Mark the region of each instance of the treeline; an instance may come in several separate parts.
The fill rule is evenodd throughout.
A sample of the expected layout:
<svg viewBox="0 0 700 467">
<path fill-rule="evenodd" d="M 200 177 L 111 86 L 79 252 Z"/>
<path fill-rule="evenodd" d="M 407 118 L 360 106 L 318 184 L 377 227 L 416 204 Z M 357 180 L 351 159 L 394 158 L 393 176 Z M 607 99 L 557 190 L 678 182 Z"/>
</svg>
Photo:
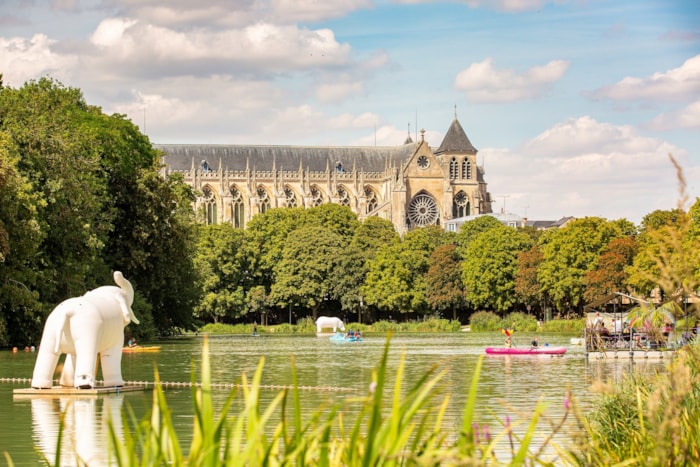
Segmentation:
<svg viewBox="0 0 700 467">
<path fill-rule="evenodd" d="M 561 314 L 580 313 L 584 304 L 614 291 L 629 290 L 646 297 L 659 285 L 666 292 L 697 291 L 700 278 L 700 203 L 697 199 L 688 213 L 681 209 L 650 212 L 638 227 L 626 220 L 611 221 L 594 217 L 578 219 L 561 229 L 545 231 L 507 228 L 488 215 L 465 224 L 457 234 L 436 226 L 418 229 L 399 236 L 389 221 L 372 216 L 361 223 L 348 208 L 330 203 L 313 208 L 274 208 L 253 218 L 244 231 L 228 225 L 198 225 L 191 207 L 196 196 L 178 175 L 164 180 L 159 174 L 160 154 L 124 115 L 104 115 L 100 108 L 88 105 L 79 91 L 46 78 L 14 89 L 0 85 L 0 345 L 37 343 L 45 317 L 59 301 L 111 282 L 111 271 L 120 269 L 136 288 L 135 312 L 143 324 L 131 330 L 142 336 L 194 329 L 205 323 L 265 322 L 272 324 L 327 313 L 358 321 L 417 319 L 437 315 L 466 322 L 473 311 L 487 310 L 502 314 L 519 310 L 541 316 L 545 308 Z M 660 281 L 667 266 L 684 267 L 694 282 Z"/>
<path fill-rule="evenodd" d="M 374 217 L 361 222 L 348 208 L 331 204 L 309 209 L 280 207 L 255 216 L 244 232 L 229 225 L 201 226 L 194 263 L 202 281 L 202 299 L 195 308 L 196 318 L 208 322 L 236 322 L 250 312 L 257 321 L 262 313 L 272 314 L 275 322 L 287 322 L 289 309 L 298 317 L 330 312 L 354 322 L 361 321 L 419 319 L 437 314 L 466 322 L 474 311 L 487 310 L 503 314 L 518 311 L 542 317 L 545 307 L 557 314 L 580 316 L 583 305 L 616 291 L 634 291 L 641 299 L 660 287 L 669 294 L 679 290 L 696 291 L 698 287 L 687 281 L 660 282 L 666 263 L 675 268 L 679 262 L 690 264 L 696 283 L 700 280 L 700 268 L 697 261 L 700 242 L 700 201 L 696 201 L 688 214 L 680 210 L 656 211 L 645 217 L 640 228 L 625 220 L 610 221 L 594 217 L 576 219 L 564 228 L 544 231 L 506 227 L 490 215 L 465 223 L 457 234 L 436 226 L 417 229 L 399 237 L 389 221 Z"/>
</svg>

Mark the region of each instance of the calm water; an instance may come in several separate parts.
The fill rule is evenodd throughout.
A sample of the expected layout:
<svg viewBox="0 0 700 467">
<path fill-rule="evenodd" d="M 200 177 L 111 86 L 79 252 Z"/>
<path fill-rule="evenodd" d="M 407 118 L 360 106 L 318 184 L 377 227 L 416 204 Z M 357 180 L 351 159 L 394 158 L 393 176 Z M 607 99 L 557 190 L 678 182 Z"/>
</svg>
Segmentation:
<svg viewBox="0 0 700 467">
<path fill-rule="evenodd" d="M 312 336 L 257 336 L 210 336 L 213 382 L 224 385 L 239 383 L 242 372 L 251 377 L 261 359 L 265 358 L 262 385 L 287 385 L 291 383 L 290 356 L 294 355 L 300 386 L 349 388 L 354 392 L 307 389 L 301 392 L 303 410 L 307 413 L 345 397 L 366 393 L 371 381 L 371 371 L 379 360 L 385 344 L 385 336 L 366 336 L 362 343 L 334 343 L 327 338 Z M 37 465 L 37 449 L 54 459 L 60 413 L 66 412 L 63 465 L 74 465 L 74 449 L 92 465 L 106 465 L 106 420 L 112 418 L 119 433 L 129 428 L 122 410 L 130 406 L 140 420 L 151 407 L 151 391 L 80 398 L 13 398 L 13 388 L 29 388 L 29 382 L 0 384 L 0 452 L 8 451 L 16 465 Z M 662 368 L 658 363 L 586 361 L 582 348 L 569 345 L 571 335 L 540 335 L 540 343 L 569 346 L 569 351 L 562 357 L 536 356 L 486 356 L 479 385 L 478 422 L 495 425 L 507 415 L 514 419 L 527 419 L 539 399 L 548 403 L 547 415 L 555 418 L 562 413 L 567 388 L 571 389 L 584 410 L 592 404 L 596 396 L 588 389 L 595 379 L 619 379 L 628 371 L 654 371 Z M 397 368 L 401 355 L 405 355 L 407 387 L 435 363 L 448 370 L 440 388 L 451 395 L 445 428 L 458 427 L 476 362 L 486 346 L 501 345 L 501 334 L 476 334 L 397 335 L 392 338 L 390 350 L 390 368 Z M 198 377 L 202 338 L 194 337 L 161 342 L 161 352 L 157 353 L 124 354 L 122 365 L 124 379 L 128 381 L 152 381 L 156 367 L 163 382 L 190 382 L 193 363 Z M 168 387 L 166 394 L 184 452 L 188 449 L 192 425 L 192 405 L 190 389 Z M 31 378 L 36 353 L 0 351 L 0 378 Z M 214 390 L 215 404 L 222 405 L 230 389 Z M 265 388 L 263 398 L 270 401 L 278 391 Z M 520 339 L 523 346 L 531 337 L 522 335 Z M 5 465 L 4 457 L 0 456 L 0 465 Z"/>
</svg>

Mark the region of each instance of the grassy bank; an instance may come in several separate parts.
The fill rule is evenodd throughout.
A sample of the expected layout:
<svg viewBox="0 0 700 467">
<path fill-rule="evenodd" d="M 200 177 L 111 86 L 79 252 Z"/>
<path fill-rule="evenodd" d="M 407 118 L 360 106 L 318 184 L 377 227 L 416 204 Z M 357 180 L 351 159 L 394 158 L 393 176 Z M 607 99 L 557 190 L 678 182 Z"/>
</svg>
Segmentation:
<svg viewBox="0 0 700 467">
<path fill-rule="evenodd" d="M 522 313 L 514 313 L 501 317 L 491 312 L 477 312 L 472 317 L 469 324 L 470 332 L 492 332 L 501 330 L 505 327 L 524 332 L 582 332 L 585 327 L 585 319 L 565 320 L 552 320 L 545 322 L 538 322 L 533 316 Z M 350 323 L 346 324 L 346 329 L 359 330 L 364 333 L 370 332 L 383 333 L 392 332 L 396 333 L 427 332 L 460 332 L 464 327 L 459 321 L 436 318 L 429 318 L 424 320 L 400 322 L 392 321 L 378 321 L 371 324 Z M 317 331 L 316 326 L 311 318 L 304 318 L 292 325 L 287 323 L 271 326 L 257 326 L 257 332 L 261 334 L 313 334 Z M 229 324 L 214 323 L 206 325 L 199 329 L 199 333 L 216 334 L 251 334 L 253 330 L 253 324 Z"/>
</svg>

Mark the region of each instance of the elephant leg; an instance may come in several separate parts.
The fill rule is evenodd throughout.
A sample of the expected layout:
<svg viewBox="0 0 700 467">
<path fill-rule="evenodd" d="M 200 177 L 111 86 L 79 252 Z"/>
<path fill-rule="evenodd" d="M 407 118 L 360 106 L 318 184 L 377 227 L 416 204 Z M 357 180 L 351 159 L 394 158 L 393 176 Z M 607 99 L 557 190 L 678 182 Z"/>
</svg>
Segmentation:
<svg viewBox="0 0 700 467">
<path fill-rule="evenodd" d="M 37 389 L 50 389 L 53 385 L 53 377 L 59 357 L 59 354 L 55 353 L 50 348 L 54 346 L 48 345 L 40 345 L 31 383 L 31 387 Z"/>
<path fill-rule="evenodd" d="M 74 387 L 81 389 L 90 389 L 95 387 L 95 378 L 97 359 L 97 353 L 93 342 L 76 342 L 76 356 L 74 364 L 75 368 Z"/>
<path fill-rule="evenodd" d="M 122 348 L 121 340 L 118 345 L 101 352 L 101 364 L 105 387 L 123 386 L 124 382 L 122 378 L 121 368 Z"/>
<path fill-rule="evenodd" d="M 74 363 L 76 359 L 76 355 L 72 354 L 67 354 L 64 363 L 63 368 L 59 382 L 61 386 L 66 387 L 74 387 L 74 382 L 75 368 Z"/>
</svg>

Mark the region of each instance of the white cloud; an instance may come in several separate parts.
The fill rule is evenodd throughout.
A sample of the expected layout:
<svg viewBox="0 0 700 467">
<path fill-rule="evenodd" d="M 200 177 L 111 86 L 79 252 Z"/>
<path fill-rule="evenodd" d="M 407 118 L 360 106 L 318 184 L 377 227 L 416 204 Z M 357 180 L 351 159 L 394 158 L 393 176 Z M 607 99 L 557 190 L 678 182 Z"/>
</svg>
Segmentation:
<svg viewBox="0 0 700 467">
<path fill-rule="evenodd" d="M 682 165 L 686 158 L 685 151 L 665 141 L 644 136 L 632 127 L 602 123 L 586 116 L 562 122 L 546 130 L 516 150 L 498 149 L 483 149 L 480 153 L 485 159 L 489 189 L 495 196 L 494 210 L 500 210 L 501 202 L 497 195 L 507 196 L 507 210 L 523 215 L 526 209 L 530 219 L 555 219 L 565 216 L 599 216 L 609 219 L 625 218 L 638 223 L 644 215 L 656 209 L 673 209 L 676 205 L 678 189 L 674 168 L 667 157 L 671 153 Z M 698 172 L 696 167 L 688 167 L 690 173 Z"/>
<path fill-rule="evenodd" d="M 535 98 L 548 90 L 550 86 L 564 75 L 569 66 L 569 62 L 562 60 L 554 60 L 542 66 L 533 67 L 520 74 L 510 69 L 497 69 L 493 67 L 491 57 L 481 62 L 474 63 L 459 73 L 455 79 L 455 88 L 464 91 L 469 99 L 476 102 L 509 102 Z"/>
<path fill-rule="evenodd" d="M 277 21 L 294 22 L 298 22 L 319 21 L 327 19 L 342 17 L 356 10 L 373 8 L 373 0 L 271 0 L 272 14 Z"/>
<path fill-rule="evenodd" d="M 185 33 L 124 18 L 114 18 L 102 21 L 91 38 L 91 42 L 99 52 L 92 55 L 89 69 L 100 70 L 125 77 L 197 75 L 249 73 L 263 76 L 267 73 L 279 73 L 291 71 L 351 66 L 349 45 L 337 43 L 333 31 L 326 29 L 311 30 L 288 26 L 280 26 L 269 23 L 257 23 L 244 28 L 219 31 L 199 29 Z"/>
<path fill-rule="evenodd" d="M 292 24 L 300 22 L 312 22 L 341 17 L 360 9 L 368 9 L 373 7 L 373 0 L 199 0 L 195 2 L 188 0 L 107 0 L 104 4 L 127 15 L 140 18 L 155 25 L 173 27 L 187 27 L 209 25 L 216 25 L 222 27 L 240 27 L 260 21 L 284 24 Z"/>
<path fill-rule="evenodd" d="M 324 103 L 341 101 L 349 97 L 362 94 L 364 90 L 364 83 L 360 82 L 339 82 L 335 83 L 319 84 L 316 89 L 316 97 L 318 101 Z"/>
<path fill-rule="evenodd" d="M 48 74 L 59 75 L 64 79 L 70 78 L 70 71 L 78 61 L 74 55 L 61 55 L 52 51 L 52 45 L 56 43 L 43 34 L 35 34 L 31 39 L 15 38 L 7 39 L 0 37 L 0 66 L 5 84 L 16 87 L 20 86 L 30 79 L 37 79 Z"/>
<path fill-rule="evenodd" d="M 604 98 L 614 100 L 657 100 L 661 101 L 672 100 L 686 100 L 700 96 L 700 54 L 688 59 L 679 67 L 663 72 L 658 72 L 646 78 L 626 77 L 617 83 L 593 91 L 590 96 L 596 99 Z"/>
<path fill-rule="evenodd" d="M 700 100 L 697 100 L 686 107 L 676 111 L 660 114 L 649 123 L 648 127 L 655 130 L 665 130 L 679 128 L 686 128 L 691 129 L 696 128 L 700 129 Z"/>
</svg>

